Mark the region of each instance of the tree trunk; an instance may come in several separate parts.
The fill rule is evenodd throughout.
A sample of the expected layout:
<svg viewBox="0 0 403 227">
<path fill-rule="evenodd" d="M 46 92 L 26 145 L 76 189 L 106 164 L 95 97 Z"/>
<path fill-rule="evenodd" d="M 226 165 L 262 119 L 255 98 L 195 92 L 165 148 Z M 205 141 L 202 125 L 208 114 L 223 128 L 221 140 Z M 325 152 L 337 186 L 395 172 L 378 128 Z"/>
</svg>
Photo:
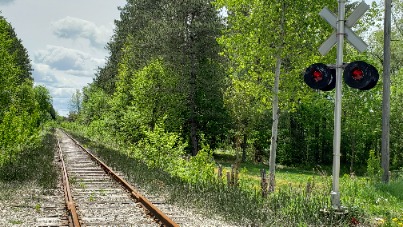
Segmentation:
<svg viewBox="0 0 403 227">
<path fill-rule="evenodd" d="M 270 160 L 269 169 L 270 173 L 269 188 L 269 192 L 273 192 L 275 189 L 275 174 L 276 152 L 277 146 L 278 128 L 279 112 L 278 101 L 279 81 L 281 65 L 281 58 L 278 54 L 276 62 L 275 79 L 273 91 L 273 100 L 272 121 L 273 119 L 272 128 L 271 144 L 270 151 Z"/>
<path fill-rule="evenodd" d="M 196 109 L 196 105 L 197 107 L 195 95 L 196 97 L 196 75 L 195 70 L 196 72 L 195 66 L 196 68 L 194 52 L 193 54 L 192 52 L 191 63 L 190 84 L 190 95 L 189 93 L 190 111 L 191 111 L 190 116 L 191 137 L 192 151 L 192 155 L 195 156 L 197 155 L 199 148 L 198 140 L 197 135 L 197 128 Z"/>
<path fill-rule="evenodd" d="M 194 37 L 191 31 L 191 27 L 193 22 L 194 17 L 194 13 L 190 13 L 186 16 L 185 21 L 185 38 L 186 46 L 187 50 L 184 50 L 184 55 L 189 57 L 184 60 L 188 62 L 189 72 L 189 95 L 188 93 L 190 115 L 189 117 L 190 131 L 190 135 L 192 156 L 196 156 L 198 152 L 199 148 L 199 144 L 197 136 L 197 119 L 196 115 L 197 111 L 196 94 L 197 85 L 196 87 L 197 73 L 197 62 L 195 50 L 195 43 Z"/>
<path fill-rule="evenodd" d="M 269 186 L 269 192 L 273 192 L 275 189 L 275 175 L 276 153 L 277 145 L 278 131 L 279 111 L 278 102 L 279 84 L 281 69 L 282 60 L 281 56 L 283 48 L 283 42 L 285 35 L 284 31 L 285 15 L 285 4 L 286 3 L 282 2 L 282 14 L 280 20 L 280 39 L 282 43 L 279 46 L 277 50 L 276 59 L 275 75 L 273 91 L 273 95 L 272 118 L 272 130 L 271 143 L 270 152 L 269 169 L 270 173 Z"/>
<path fill-rule="evenodd" d="M 241 145 L 242 149 L 242 157 L 241 162 L 244 162 L 242 163 L 246 162 L 246 156 L 247 140 L 247 136 L 246 132 L 244 132 L 242 146 Z"/>
<path fill-rule="evenodd" d="M 355 154 L 356 144 L 355 140 L 356 141 L 354 137 L 355 137 L 355 133 L 354 136 L 351 141 L 352 141 L 351 148 L 350 166 L 350 175 L 354 175 L 354 166 Z"/>
</svg>

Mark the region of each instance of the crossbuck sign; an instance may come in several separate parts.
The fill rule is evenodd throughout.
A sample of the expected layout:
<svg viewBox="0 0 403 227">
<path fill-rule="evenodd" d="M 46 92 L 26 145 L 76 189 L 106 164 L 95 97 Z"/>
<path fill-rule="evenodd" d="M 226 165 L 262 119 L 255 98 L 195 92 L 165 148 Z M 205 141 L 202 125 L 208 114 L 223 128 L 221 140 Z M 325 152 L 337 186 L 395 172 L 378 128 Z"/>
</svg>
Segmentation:
<svg viewBox="0 0 403 227">
<path fill-rule="evenodd" d="M 361 2 L 351 15 L 348 18 L 345 23 L 344 30 L 345 35 L 350 44 L 354 46 L 359 52 L 365 51 L 368 45 L 358 36 L 354 33 L 351 29 L 361 17 L 369 8 L 369 7 L 365 2 Z M 319 47 L 319 51 L 322 55 L 326 55 L 330 50 L 337 42 L 336 31 L 334 31 L 328 39 Z M 319 14 L 322 18 L 326 20 L 334 29 L 337 29 L 337 19 L 336 15 L 331 12 L 326 6 Z"/>
</svg>

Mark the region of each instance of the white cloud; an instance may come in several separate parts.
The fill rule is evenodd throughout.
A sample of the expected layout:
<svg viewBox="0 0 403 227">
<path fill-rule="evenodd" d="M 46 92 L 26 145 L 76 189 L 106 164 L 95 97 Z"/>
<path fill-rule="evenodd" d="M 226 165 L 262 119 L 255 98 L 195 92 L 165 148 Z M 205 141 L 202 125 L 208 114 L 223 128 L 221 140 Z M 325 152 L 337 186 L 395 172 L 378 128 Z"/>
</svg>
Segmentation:
<svg viewBox="0 0 403 227">
<path fill-rule="evenodd" d="M 43 85 L 47 87 L 53 99 L 53 104 L 58 113 L 65 116 L 69 113 L 68 104 L 72 95 L 77 89 L 81 89 L 93 81 L 97 67 L 102 66 L 105 62 L 105 60 L 95 58 L 84 52 L 78 50 L 57 46 L 48 45 L 46 49 L 38 51 L 34 53 L 33 64 L 34 69 L 33 74 L 34 80 L 36 85 Z"/>
<path fill-rule="evenodd" d="M 89 21 L 68 16 L 64 18 L 52 23 L 53 28 L 53 32 L 56 36 L 60 38 L 73 39 L 81 39 L 79 38 L 87 39 L 91 45 L 97 48 L 103 48 L 109 40 L 110 36 L 114 33 L 113 32 L 112 28 L 108 28 L 104 26 L 99 26 Z"/>
<path fill-rule="evenodd" d="M 40 50 L 34 54 L 34 62 L 43 65 L 39 66 L 38 70 L 46 70 L 46 65 L 51 68 L 57 70 L 64 71 L 67 73 L 79 76 L 93 77 L 95 72 L 97 68 L 105 63 L 105 59 L 97 59 L 86 53 L 78 50 L 57 46 L 48 45 L 45 50 Z"/>
</svg>

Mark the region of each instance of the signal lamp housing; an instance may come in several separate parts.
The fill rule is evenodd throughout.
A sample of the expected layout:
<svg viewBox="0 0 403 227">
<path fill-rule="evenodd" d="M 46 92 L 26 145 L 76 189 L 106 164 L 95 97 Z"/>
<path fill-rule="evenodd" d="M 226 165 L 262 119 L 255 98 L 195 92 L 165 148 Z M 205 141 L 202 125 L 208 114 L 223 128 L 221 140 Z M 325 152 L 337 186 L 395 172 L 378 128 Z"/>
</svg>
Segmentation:
<svg viewBox="0 0 403 227">
<path fill-rule="evenodd" d="M 360 90 L 368 90 L 372 88 L 376 85 L 379 78 L 379 74 L 376 68 L 370 64 L 367 63 L 362 61 L 355 61 L 350 63 L 345 67 L 343 75 L 345 83 L 349 86 Z"/>
<path fill-rule="evenodd" d="M 336 75 L 335 70 L 330 68 L 326 65 L 322 63 L 317 63 L 310 65 L 306 70 L 304 74 L 304 80 L 306 84 L 310 87 L 314 89 L 318 89 L 324 91 L 329 91 L 335 88 L 336 79 Z"/>
</svg>

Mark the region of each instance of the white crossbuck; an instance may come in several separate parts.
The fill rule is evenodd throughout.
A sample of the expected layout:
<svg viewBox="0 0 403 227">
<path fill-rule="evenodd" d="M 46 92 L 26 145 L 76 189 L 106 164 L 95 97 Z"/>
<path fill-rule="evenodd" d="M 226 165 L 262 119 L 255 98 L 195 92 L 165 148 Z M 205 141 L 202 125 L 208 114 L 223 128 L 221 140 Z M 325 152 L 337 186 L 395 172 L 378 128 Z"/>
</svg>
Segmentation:
<svg viewBox="0 0 403 227">
<path fill-rule="evenodd" d="M 348 18 L 345 22 L 344 31 L 340 31 L 340 33 L 344 33 L 348 42 L 352 45 L 360 52 L 365 51 L 368 45 L 358 36 L 350 29 L 361 17 L 369 8 L 369 7 L 363 0 L 356 8 Z M 319 47 L 319 51 L 322 55 L 326 55 L 330 50 L 337 42 L 337 33 L 336 31 L 331 34 L 331 36 Z M 319 14 L 322 18 L 326 20 L 331 26 L 337 30 L 337 16 L 333 13 L 325 6 Z"/>
</svg>

